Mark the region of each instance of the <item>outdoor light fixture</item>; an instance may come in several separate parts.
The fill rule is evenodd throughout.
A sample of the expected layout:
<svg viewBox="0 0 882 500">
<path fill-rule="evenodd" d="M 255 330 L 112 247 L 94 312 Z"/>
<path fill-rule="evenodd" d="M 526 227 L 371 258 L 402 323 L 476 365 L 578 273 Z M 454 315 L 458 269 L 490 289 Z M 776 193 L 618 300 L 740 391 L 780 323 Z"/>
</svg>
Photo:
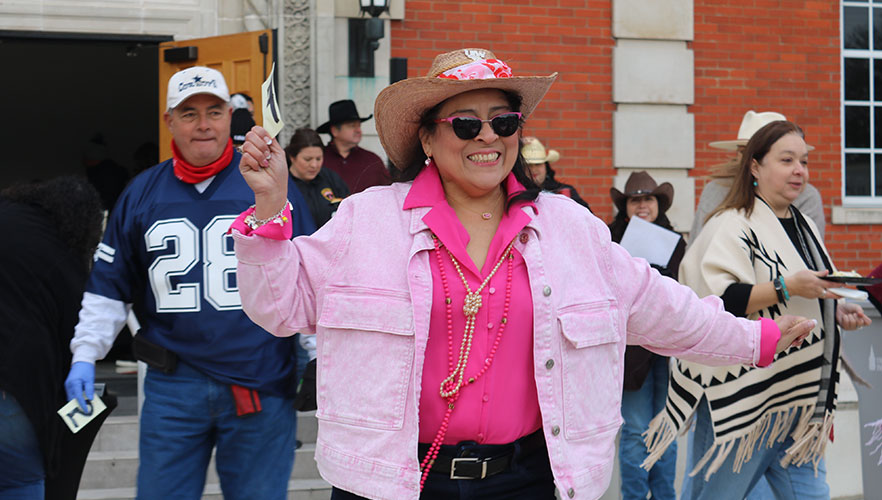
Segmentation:
<svg viewBox="0 0 882 500">
<path fill-rule="evenodd" d="M 389 4 L 390 0 L 359 0 L 360 4 L 360 10 L 362 14 L 368 14 L 373 18 L 377 18 L 384 12 L 389 12 Z"/>
<path fill-rule="evenodd" d="M 372 51 L 376 51 L 379 46 L 379 40 L 384 37 L 384 21 L 378 17 L 384 12 L 389 12 L 389 0 L 360 0 L 360 13 L 372 16 L 365 21 L 365 26 L 364 37 Z"/>
</svg>

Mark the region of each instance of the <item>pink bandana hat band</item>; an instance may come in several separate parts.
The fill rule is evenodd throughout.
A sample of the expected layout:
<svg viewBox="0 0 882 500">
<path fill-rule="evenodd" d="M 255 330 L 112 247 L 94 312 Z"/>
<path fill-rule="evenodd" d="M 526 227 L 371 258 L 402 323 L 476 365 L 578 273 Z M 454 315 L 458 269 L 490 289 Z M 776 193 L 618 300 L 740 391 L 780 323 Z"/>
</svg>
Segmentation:
<svg viewBox="0 0 882 500">
<path fill-rule="evenodd" d="M 437 78 L 444 78 L 458 80 L 488 79 L 501 78 L 507 78 L 512 76 L 511 68 L 502 61 L 495 59 L 483 59 L 477 61 L 452 68 L 439 74 Z"/>
</svg>

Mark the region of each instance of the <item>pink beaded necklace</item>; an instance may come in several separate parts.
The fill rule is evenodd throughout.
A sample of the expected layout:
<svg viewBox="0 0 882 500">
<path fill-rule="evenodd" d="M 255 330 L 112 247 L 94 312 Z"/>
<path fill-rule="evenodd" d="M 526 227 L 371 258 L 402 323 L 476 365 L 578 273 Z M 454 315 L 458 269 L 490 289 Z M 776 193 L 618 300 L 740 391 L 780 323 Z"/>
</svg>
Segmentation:
<svg viewBox="0 0 882 500">
<path fill-rule="evenodd" d="M 508 245 L 499 260 L 479 287 L 473 293 L 459 263 L 449 250 L 445 248 L 466 290 L 466 295 L 463 306 L 463 313 L 466 319 L 462 342 L 460 346 L 458 358 L 454 364 L 452 300 L 449 291 L 446 272 L 441 254 L 439 238 L 432 236 L 445 297 L 448 334 L 448 363 L 449 375 L 440 384 L 439 395 L 448 402 L 444 418 L 429 450 L 420 465 L 422 472 L 420 487 L 421 492 L 429 472 L 438 454 L 449 425 L 450 417 L 462 388 L 473 383 L 485 373 L 491 365 L 506 326 L 510 304 L 513 269 L 513 251 L 514 239 Z M 503 314 L 492 348 L 480 371 L 463 383 L 475 327 L 476 315 L 482 304 L 481 292 L 487 285 L 506 259 L 508 261 L 506 287 Z"/>
</svg>

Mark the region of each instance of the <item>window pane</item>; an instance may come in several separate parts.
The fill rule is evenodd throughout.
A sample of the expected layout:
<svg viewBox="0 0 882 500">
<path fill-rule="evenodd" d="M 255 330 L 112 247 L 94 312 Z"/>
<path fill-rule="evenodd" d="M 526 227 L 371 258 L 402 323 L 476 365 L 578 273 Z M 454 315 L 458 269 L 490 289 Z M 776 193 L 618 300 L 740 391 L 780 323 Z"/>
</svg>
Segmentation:
<svg viewBox="0 0 882 500">
<path fill-rule="evenodd" d="M 873 71 L 874 93 L 874 100 L 878 101 L 882 101 L 882 60 L 877 60 L 873 59 Z"/>
<path fill-rule="evenodd" d="M 882 50 L 882 8 L 873 8 L 873 46 L 874 50 Z"/>
<path fill-rule="evenodd" d="M 862 101 L 869 100 L 869 61 L 865 59 L 844 58 L 845 96 L 845 100 L 858 100 Z M 882 95 L 882 88 L 875 91 Z M 877 80 L 876 85 L 876 89 L 878 89 L 879 83 Z M 878 70 L 878 65 L 873 67 Z"/>
<path fill-rule="evenodd" d="M 875 187 L 874 196 L 878 197 L 882 197 L 882 155 L 877 154 L 875 157 Z"/>
<path fill-rule="evenodd" d="M 844 48 L 849 49 L 869 49 L 868 38 L 868 12 L 866 7 L 843 7 L 843 40 Z"/>
<path fill-rule="evenodd" d="M 846 196 L 868 196 L 870 193 L 870 156 L 867 154 L 845 154 L 846 169 L 845 188 Z"/>
<path fill-rule="evenodd" d="M 846 106 L 845 111 L 845 146 L 848 148 L 865 148 L 870 147 L 869 126 L 869 107 L 863 106 Z"/>
<path fill-rule="evenodd" d="M 874 147 L 878 148 L 882 147 L 882 125 L 882 106 L 872 108 L 874 111 L 874 124 L 876 124 L 874 131 Z"/>
</svg>

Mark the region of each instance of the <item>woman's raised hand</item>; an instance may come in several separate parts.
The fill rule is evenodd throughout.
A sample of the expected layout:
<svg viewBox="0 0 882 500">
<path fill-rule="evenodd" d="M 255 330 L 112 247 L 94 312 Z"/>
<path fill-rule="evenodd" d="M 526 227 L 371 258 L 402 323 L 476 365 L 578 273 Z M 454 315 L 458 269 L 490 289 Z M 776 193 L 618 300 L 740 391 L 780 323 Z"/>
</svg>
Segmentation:
<svg viewBox="0 0 882 500">
<path fill-rule="evenodd" d="M 249 186 L 255 193 L 255 217 L 259 219 L 270 217 L 281 209 L 287 201 L 288 172 L 284 150 L 277 140 L 272 139 L 266 130 L 259 126 L 255 126 L 246 135 L 246 140 L 241 147 L 242 157 L 239 167 L 241 174 Z"/>
<path fill-rule="evenodd" d="M 799 346 L 817 324 L 815 320 L 810 320 L 803 317 L 788 315 L 783 315 L 778 317 L 774 320 L 782 333 L 776 347 L 776 352 L 781 352 L 792 346 Z"/>
<path fill-rule="evenodd" d="M 839 299 L 839 296 L 827 291 L 828 288 L 834 288 L 841 285 L 834 282 L 828 281 L 821 278 L 829 274 L 828 270 L 818 271 L 803 270 L 784 278 L 788 291 L 791 296 L 799 296 L 813 299 L 822 298 Z"/>
</svg>

